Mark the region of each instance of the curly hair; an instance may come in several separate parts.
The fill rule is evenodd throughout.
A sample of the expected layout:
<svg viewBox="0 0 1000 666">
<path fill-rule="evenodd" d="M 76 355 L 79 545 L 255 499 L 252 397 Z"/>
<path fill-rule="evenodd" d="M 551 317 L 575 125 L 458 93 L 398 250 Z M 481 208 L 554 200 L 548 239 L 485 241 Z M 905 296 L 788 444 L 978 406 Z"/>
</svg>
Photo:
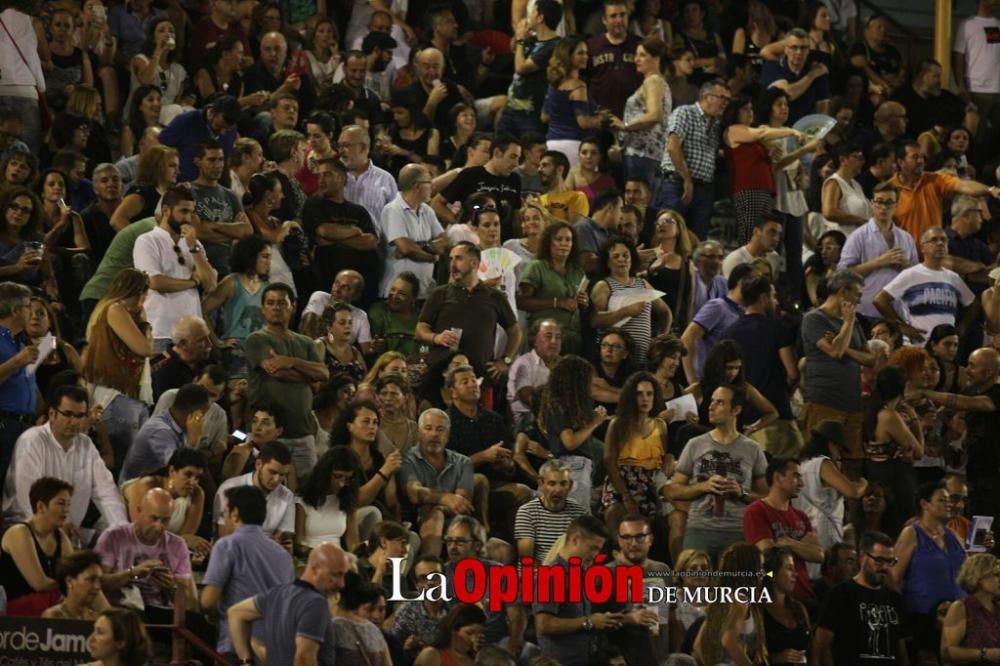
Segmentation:
<svg viewBox="0 0 1000 666">
<path fill-rule="evenodd" d="M 610 256 L 613 249 L 617 246 L 623 246 L 627 249 L 630 259 L 629 276 L 634 278 L 640 267 L 640 262 L 638 252 L 635 245 L 627 238 L 620 236 L 613 236 L 600 248 L 597 271 L 601 279 L 607 278 L 611 275 L 610 262 Z"/>
<path fill-rule="evenodd" d="M 653 388 L 653 403 L 654 409 L 663 403 L 662 389 L 659 382 L 652 373 L 644 371 L 638 371 L 629 376 L 621 390 L 620 398 L 614 419 L 606 437 L 606 443 L 609 449 L 617 454 L 626 443 L 639 434 L 643 416 L 648 416 L 640 411 L 637 398 L 637 391 L 640 384 L 647 381 Z"/>
<path fill-rule="evenodd" d="M 569 425 L 575 428 L 584 425 L 591 417 L 593 402 L 590 392 L 590 385 L 594 370 L 591 364 L 579 356 L 570 354 L 560 358 L 551 370 L 548 380 L 543 388 L 540 404 L 540 411 L 543 421 L 548 414 L 561 414 Z"/>
<path fill-rule="evenodd" d="M 329 494 L 330 486 L 335 471 L 352 473 L 352 480 L 338 492 L 339 508 L 347 514 L 356 508 L 362 470 L 360 461 L 356 453 L 348 446 L 331 446 L 319 459 L 300 487 L 300 495 L 306 504 L 316 509 L 321 509 Z"/>
<path fill-rule="evenodd" d="M 893 352 L 888 361 L 888 365 L 901 368 L 905 374 L 907 380 L 922 374 L 926 364 L 932 357 L 926 349 L 921 347 L 902 347 Z"/>
<path fill-rule="evenodd" d="M 556 234 L 563 229 L 568 229 L 572 236 L 572 248 L 567 263 L 568 265 L 577 264 L 577 251 L 579 245 L 577 235 L 573 226 L 563 221 L 556 221 L 546 227 L 542 233 L 536 258 L 551 264 L 551 248 L 553 240 Z"/>
<path fill-rule="evenodd" d="M 331 429 L 329 443 L 331 447 L 341 445 L 349 445 L 351 441 L 351 436 L 347 426 L 356 419 L 363 408 L 372 411 L 380 421 L 380 410 L 376 403 L 369 400 L 355 400 L 348 405 L 341 414 Z M 375 442 L 370 445 L 375 448 Z"/>
<path fill-rule="evenodd" d="M 554 49 L 547 68 L 547 78 L 549 82 L 553 87 L 557 87 L 568 75 L 573 68 L 572 64 L 573 54 L 579 44 L 583 43 L 583 39 L 579 37 L 566 37 L 557 44 Z"/>
<path fill-rule="evenodd" d="M 957 577 L 957 582 L 967 593 L 972 594 L 978 590 L 983 579 L 996 574 L 1000 563 L 995 555 L 987 553 L 978 553 L 968 557 L 962 565 Z"/>
</svg>

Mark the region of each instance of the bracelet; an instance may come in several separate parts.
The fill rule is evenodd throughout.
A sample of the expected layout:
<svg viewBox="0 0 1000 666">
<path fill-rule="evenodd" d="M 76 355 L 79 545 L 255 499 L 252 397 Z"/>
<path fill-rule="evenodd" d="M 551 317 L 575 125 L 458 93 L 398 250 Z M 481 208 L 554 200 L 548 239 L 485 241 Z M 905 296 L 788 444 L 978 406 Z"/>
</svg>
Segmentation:
<svg viewBox="0 0 1000 666">
<path fill-rule="evenodd" d="M 376 471 L 376 474 L 382 478 L 385 482 L 389 482 L 389 477 L 387 476 L 380 469 Z"/>
</svg>

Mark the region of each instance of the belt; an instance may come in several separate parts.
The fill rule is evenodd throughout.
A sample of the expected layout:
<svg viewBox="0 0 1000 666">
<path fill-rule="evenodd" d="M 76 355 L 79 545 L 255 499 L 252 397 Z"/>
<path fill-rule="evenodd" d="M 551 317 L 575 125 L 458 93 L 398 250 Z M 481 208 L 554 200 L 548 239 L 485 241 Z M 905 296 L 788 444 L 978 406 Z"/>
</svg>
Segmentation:
<svg viewBox="0 0 1000 666">
<path fill-rule="evenodd" d="M 19 414 L 0 409 L 0 419 L 6 419 L 15 420 L 23 424 L 30 425 L 34 422 L 35 418 L 34 414 Z"/>
<path fill-rule="evenodd" d="M 657 167 L 656 174 L 661 177 L 674 182 L 683 182 L 683 177 L 678 172 L 664 169 L 663 167 Z M 692 178 L 693 182 L 700 185 L 706 185 L 711 182 Z"/>
</svg>

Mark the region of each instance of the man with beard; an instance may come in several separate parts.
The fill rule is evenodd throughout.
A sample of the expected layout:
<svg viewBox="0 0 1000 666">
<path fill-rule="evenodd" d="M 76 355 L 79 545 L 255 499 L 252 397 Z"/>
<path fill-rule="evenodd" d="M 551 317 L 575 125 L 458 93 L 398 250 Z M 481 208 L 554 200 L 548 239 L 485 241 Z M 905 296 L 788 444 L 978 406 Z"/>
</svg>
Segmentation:
<svg viewBox="0 0 1000 666">
<path fill-rule="evenodd" d="M 102 163 L 95 168 L 93 174 L 93 185 L 96 199 L 81 212 L 81 216 L 91 248 L 90 255 L 96 264 L 100 263 L 115 236 L 115 231 L 110 224 L 110 218 L 122 200 L 122 178 L 117 168 L 112 163 Z"/>
<path fill-rule="evenodd" d="M 623 117 L 626 100 L 642 83 L 635 66 L 635 54 L 641 39 L 628 31 L 628 3 L 624 0 L 604 3 L 602 22 L 606 31 L 587 40 L 589 65 L 585 80 L 589 81 L 589 96 L 597 106 L 609 109 L 617 117 Z"/>
<path fill-rule="evenodd" d="M 228 95 L 218 95 L 203 109 L 197 109 L 179 114 L 159 133 L 159 143 L 178 149 L 180 169 L 177 180 L 183 182 L 194 180 L 197 175 L 197 169 L 194 163 L 194 156 L 204 142 L 211 139 L 219 141 L 227 158 L 237 138 L 236 123 L 241 113 L 241 107 L 236 99 Z"/>
<path fill-rule="evenodd" d="M 252 471 L 229 479 L 219 486 L 213 501 L 213 523 L 216 527 L 218 538 L 226 537 L 234 531 L 235 525 L 225 520 L 229 488 L 249 486 L 256 488 L 264 495 L 266 502 L 266 515 L 261 523 L 263 531 L 275 541 L 281 544 L 291 553 L 295 514 L 295 495 L 284 483 L 293 467 L 290 449 L 278 440 L 260 445 L 260 454 L 254 463 Z M 264 410 L 258 409 L 257 415 Z"/>
<path fill-rule="evenodd" d="M 952 92 L 942 89 L 942 67 L 936 60 L 926 59 L 921 61 L 913 77 L 911 85 L 897 90 L 893 98 L 905 107 L 908 118 L 907 126 L 911 136 L 918 136 L 925 131 L 934 129 L 935 126 L 946 127 L 961 125 L 964 119 L 964 105 L 959 97 Z"/>
<path fill-rule="evenodd" d="M 136 239 L 133 251 L 133 267 L 149 275 L 149 289 L 144 305 L 147 319 L 151 326 L 156 351 L 166 351 L 172 344 L 171 336 L 173 321 L 185 315 L 201 315 L 200 287 L 208 294 L 216 288 L 217 273 L 208 261 L 204 247 L 198 240 L 198 224 L 191 187 L 184 185 L 174 185 L 161 198 L 161 212 L 157 227 Z"/>
<path fill-rule="evenodd" d="M 570 470 L 562 460 L 555 458 L 547 461 L 540 468 L 538 485 L 541 495 L 524 504 L 517 510 L 514 533 L 519 557 L 533 557 L 536 562 L 541 562 L 560 536 L 566 532 L 572 520 L 590 512 L 569 496 L 572 485 Z"/>
<path fill-rule="evenodd" d="M 832 666 L 836 664 L 853 664 L 859 666 L 893 663 L 908 664 L 906 641 L 909 634 L 904 619 L 902 597 L 883 585 L 895 560 L 893 540 L 881 532 L 868 532 L 862 535 L 859 545 L 860 571 L 850 580 L 834 588 L 820 614 L 813 647 L 818 656 L 818 666 Z"/>
<path fill-rule="evenodd" d="M 589 203 L 587 197 L 583 192 L 570 188 L 565 181 L 570 169 L 570 162 L 564 153 L 557 151 L 546 151 L 542 157 L 539 168 L 539 173 L 542 185 L 545 189 L 545 193 L 541 197 L 541 203 L 553 217 L 574 224 L 582 217 L 587 216 L 590 211 Z"/>
<path fill-rule="evenodd" d="M 254 231 L 240 200 L 230 189 L 221 185 L 220 180 L 225 172 L 226 164 L 224 152 L 218 141 L 210 140 L 202 143 L 193 159 L 199 174 L 190 187 L 195 203 L 195 212 L 199 220 L 199 238 L 204 243 L 207 256 L 211 265 L 217 269 L 219 279 L 230 273 L 230 259 L 233 241 L 250 236 Z"/>
<path fill-rule="evenodd" d="M 347 170 L 337 158 L 325 158 L 317 161 L 318 192 L 305 201 L 302 212 L 304 230 L 315 248 L 314 265 L 317 283 L 321 285 L 331 284 L 338 273 L 346 269 L 353 269 L 361 274 L 365 288 L 361 298 L 362 307 L 369 307 L 377 297 L 379 264 L 377 259 L 378 233 L 367 210 L 358 204 L 347 201 L 345 197 Z"/>
<path fill-rule="evenodd" d="M 484 166 L 464 168 L 445 189 L 434 197 L 431 204 L 440 221 L 446 226 L 457 223 L 458 218 L 449 206 L 454 203 L 463 203 L 473 194 L 484 192 L 490 194 L 499 206 L 503 238 L 513 237 L 512 224 L 514 213 L 521 207 L 521 192 L 520 177 L 513 172 L 518 166 L 521 156 L 521 145 L 510 136 L 500 135 L 495 138 L 491 148 L 491 158 Z"/>
<path fill-rule="evenodd" d="M 329 292 L 317 291 L 312 294 L 302 315 L 300 330 L 302 334 L 314 339 L 322 337 L 327 333 L 327 325 L 323 323 L 322 316 L 327 307 L 338 302 L 346 303 L 351 306 L 352 326 L 351 344 L 359 344 L 364 354 L 372 353 L 372 343 L 369 320 L 365 311 L 355 305 L 360 299 L 365 288 L 366 282 L 362 275 L 356 270 L 346 269 L 338 272 L 334 278 Z"/>
<path fill-rule="evenodd" d="M 415 509 L 421 542 L 421 553 L 425 555 L 437 555 L 441 549 L 446 514 L 450 516 L 472 513 L 473 467 L 468 457 L 446 448 L 451 425 L 447 412 L 432 407 L 421 413 L 418 422 L 417 446 L 410 447 L 404 456 L 402 465 L 398 473 L 398 481 L 403 491 L 404 507 Z"/>
<path fill-rule="evenodd" d="M 391 48 L 386 40 L 391 40 L 393 48 L 396 42 L 391 37 L 382 33 L 371 33 L 372 41 L 368 44 L 373 50 L 369 53 L 358 51 L 349 51 L 337 73 L 341 77 L 340 81 L 353 96 L 353 108 L 363 111 L 373 126 L 381 125 L 382 116 L 381 99 L 377 91 L 369 86 L 369 73 L 382 73 L 385 69 L 386 49 L 391 62 Z M 372 35 L 381 35 L 381 37 L 372 37 Z"/>
</svg>

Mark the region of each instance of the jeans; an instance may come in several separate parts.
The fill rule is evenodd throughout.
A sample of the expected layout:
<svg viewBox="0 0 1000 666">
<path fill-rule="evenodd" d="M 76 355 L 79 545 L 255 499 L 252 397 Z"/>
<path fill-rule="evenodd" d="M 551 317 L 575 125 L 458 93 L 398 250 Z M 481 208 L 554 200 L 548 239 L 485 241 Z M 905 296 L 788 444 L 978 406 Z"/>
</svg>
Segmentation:
<svg viewBox="0 0 1000 666">
<path fill-rule="evenodd" d="M 120 471 L 126 456 L 138 432 L 149 417 L 149 407 L 143 402 L 130 398 L 123 394 L 119 394 L 105 407 L 102 416 L 115 457 L 113 473 L 116 479 Z"/>
<path fill-rule="evenodd" d="M 730 531 L 702 528 L 693 528 L 689 526 L 686 530 L 683 543 L 683 548 L 701 550 L 709 554 L 711 561 L 718 565 L 720 557 L 724 550 L 731 545 L 745 541 L 743 530 Z"/>
<path fill-rule="evenodd" d="M 13 109 L 18 112 L 22 123 L 21 138 L 36 156 L 40 153 L 42 142 L 42 131 L 40 113 L 38 100 L 26 97 L 0 95 L 0 107 Z"/>
<path fill-rule="evenodd" d="M 655 159 L 633 155 L 625 154 L 623 158 L 625 175 L 626 178 L 641 177 L 645 179 L 651 188 L 656 181 L 659 162 Z"/>
<path fill-rule="evenodd" d="M 668 208 L 676 211 L 685 217 L 688 228 L 696 234 L 700 241 L 707 238 L 711 221 L 713 206 L 713 183 L 694 181 L 694 192 L 690 204 L 682 204 L 683 183 L 675 178 L 659 175 L 656 179 L 655 193 L 650 197 L 654 210 L 660 210 Z"/>
<path fill-rule="evenodd" d="M 537 114 L 528 113 L 521 111 L 505 108 L 500 115 L 497 131 L 499 133 L 509 134 L 520 137 L 529 132 L 544 134 L 544 129 L 539 119 Z"/>
</svg>

